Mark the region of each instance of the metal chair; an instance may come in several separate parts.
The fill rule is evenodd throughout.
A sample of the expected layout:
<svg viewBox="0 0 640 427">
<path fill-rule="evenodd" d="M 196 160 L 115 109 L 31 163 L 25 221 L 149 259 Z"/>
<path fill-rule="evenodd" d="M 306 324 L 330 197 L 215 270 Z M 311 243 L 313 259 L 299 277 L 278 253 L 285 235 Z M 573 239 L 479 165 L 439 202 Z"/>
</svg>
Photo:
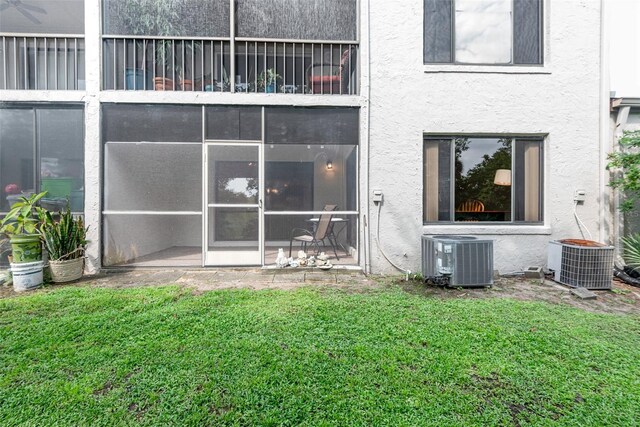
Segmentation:
<svg viewBox="0 0 640 427">
<path fill-rule="evenodd" d="M 334 251 L 337 260 L 339 260 L 335 245 L 330 236 L 331 226 L 331 219 L 333 216 L 333 212 L 337 207 L 337 205 L 325 205 L 323 211 L 326 211 L 319 218 L 317 225 L 313 231 L 300 228 L 294 228 L 291 233 L 289 255 L 291 258 L 293 240 L 301 242 L 304 251 L 309 246 L 316 246 L 316 253 L 320 253 L 320 244 L 325 245 L 324 239 L 328 239 Z"/>
</svg>

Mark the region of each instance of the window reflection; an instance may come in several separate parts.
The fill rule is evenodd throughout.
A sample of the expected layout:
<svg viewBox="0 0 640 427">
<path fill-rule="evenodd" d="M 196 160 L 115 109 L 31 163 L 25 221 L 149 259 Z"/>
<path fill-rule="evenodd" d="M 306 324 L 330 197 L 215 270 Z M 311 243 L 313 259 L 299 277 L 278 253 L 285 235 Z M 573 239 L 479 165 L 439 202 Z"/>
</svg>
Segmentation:
<svg viewBox="0 0 640 427">
<path fill-rule="evenodd" d="M 35 0 L 21 1 L 9 0 L 0 2 L 0 28 L 2 32 L 11 33 L 40 34 L 84 34 L 84 0 Z"/>
<path fill-rule="evenodd" d="M 455 5 L 455 55 L 458 62 L 466 63 L 507 64 L 511 62 L 512 32 L 511 18 L 512 14 L 512 0 L 456 0 Z"/>
<path fill-rule="evenodd" d="M 227 161 L 214 161 L 215 179 L 216 190 L 215 197 L 215 203 L 228 203 L 253 204 L 257 203 L 258 197 L 258 169 L 257 162 Z"/>
<path fill-rule="evenodd" d="M 505 138 L 456 138 L 455 143 L 455 189 L 456 221 L 472 221 L 476 220 L 495 221 L 511 221 L 511 185 L 501 177 L 505 174 L 497 171 L 506 171 L 511 172 L 511 139 Z"/>
</svg>

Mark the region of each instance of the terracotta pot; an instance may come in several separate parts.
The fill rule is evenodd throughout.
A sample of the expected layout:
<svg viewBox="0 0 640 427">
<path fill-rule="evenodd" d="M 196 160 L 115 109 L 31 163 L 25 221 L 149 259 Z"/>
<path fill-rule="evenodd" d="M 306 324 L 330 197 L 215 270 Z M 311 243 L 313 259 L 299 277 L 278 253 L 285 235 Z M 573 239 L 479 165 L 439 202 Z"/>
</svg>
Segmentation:
<svg viewBox="0 0 640 427">
<path fill-rule="evenodd" d="M 166 78 L 160 77 L 156 77 L 154 78 L 155 86 L 155 90 L 159 91 L 170 90 L 174 90 L 174 84 L 173 80 Z"/>
<path fill-rule="evenodd" d="M 193 89 L 193 81 L 191 80 L 183 80 L 181 86 L 183 91 L 192 91 Z"/>
</svg>

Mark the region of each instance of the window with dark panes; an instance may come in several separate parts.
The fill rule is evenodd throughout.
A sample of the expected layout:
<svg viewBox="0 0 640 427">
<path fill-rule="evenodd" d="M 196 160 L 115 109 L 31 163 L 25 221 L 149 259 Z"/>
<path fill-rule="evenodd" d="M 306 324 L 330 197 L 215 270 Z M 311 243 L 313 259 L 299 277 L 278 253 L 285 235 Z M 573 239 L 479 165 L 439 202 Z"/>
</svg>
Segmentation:
<svg viewBox="0 0 640 427">
<path fill-rule="evenodd" d="M 542 64 L 542 0 L 424 0 L 424 63 L 484 64 L 489 65 L 527 65 Z"/>
<path fill-rule="evenodd" d="M 41 191 L 49 191 L 43 201 L 43 205 L 53 210 L 64 208 L 68 200 L 74 212 L 82 212 L 84 196 L 84 129 L 82 108 L 32 107 L 22 108 L 0 108 L 0 190 L 2 194 L 0 201 L 0 214 L 8 211 L 12 203 L 22 195 L 32 194 Z"/>
<path fill-rule="evenodd" d="M 229 37 L 230 33 L 230 0 L 103 0 L 103 34 L 116 35 L 156 36 Z"/>
<path fill-rule="evenodd" d="M 84 0 L 35 0 L 23 1 L 7 0 L 0 2 L 0 90 L 85 90 Z"/>
<path fill-rule="evenodd" d="M 543 179 L 542 171 L 543 159 L 542 151 L 543 143 L 542 138 L 504 137 L 484 137 L 460 136 L 450 137 L 426 138 L 424 144 L 424 203 L 423 218 L 425 223 L 444 222 L 469 222 L 534 223 L 543 221 L 542 199 Z"/>
<path fill-rule="evenodd" d="M 320 1 L 298 0 L 237 0 L 237 9 L 236 16 L 238 28 L 237 37 L 301 40 L 320 40 L 353 41 L 357 40 L 358 0 L 326 0 Z"/>
<path fill-rule="evenodd" d="M 63 106 L 40 107 L 26 106 L 9 106 L 0 108 L 0 219 L 4 216 L 21 196 L 26 196 L 43 191 L 47 191 L 47 195 L 41 199 L 41 205 L 50 210 L 55 211 L 64 209 L 68 202 L 74 213 L 81 213 L 84 209 L 84 126 L 83 111 L 81 107 Z M 0 248 L 0 264 L 6 264 L 8 253 Z"/>
</svg>

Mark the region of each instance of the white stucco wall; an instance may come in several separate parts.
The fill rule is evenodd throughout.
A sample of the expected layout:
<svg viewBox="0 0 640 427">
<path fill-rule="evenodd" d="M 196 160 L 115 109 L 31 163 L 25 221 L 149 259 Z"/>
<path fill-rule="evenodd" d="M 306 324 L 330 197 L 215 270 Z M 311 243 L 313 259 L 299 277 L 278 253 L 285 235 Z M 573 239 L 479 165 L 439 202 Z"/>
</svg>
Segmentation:
<svg viewBox="0 0 640 427">
<path fill-rule="evenodd" d="M 87 2 L 85 7 L 86 45 L 86 91 L 3 91 L 3 100 L 11 102 L 81 102 L 85 104 L 85 218 L 91 227 L 88 270 L 95 271 L 100 267 L 102 203 L 102 147 L 99 109 L 102 103 L 166 103 L 250 105 L 339 106 L 360 107 L 360 205 L 359 260 L 362 267 L 375 273 L 395 271 L 376 248 L 377 207 L 371 202 L 372 190 L 383 190 L 385 199 L 380 220 L 381 245 L 392 261 L 415 272 L 420 266 L 420 235 L 449 233 L 482 234 L 495 239 L 495 267 L 505 273 L 532 265 L 545 265 L 547 240 L 580 236 L 573 214 L 573 192 L 578 188 L 587 190 L 587 201 L 579 210 L 580 216 L 596 239 L 607 239 L 602 228 L 601 169 L 603 150 L 599 145 L 600 113 L 600 0 L 545 0 L 545 65 L 541 67 L 427 66 L 423 63 L 422 43 L 423 33 L 422 0 L 360 1 L 360 96 L 309 96 L 274 94 L 193 93 L 100 91 L 100 2 Z M 528 134 L 545 135 L 545 223 L 539 226 L 422 226 L 422 146 L 424 133 L 469 134 Z"/>
<path fill-rule="evenodd" d="M 376 188 L 385 192 L 380 221 L 380 239 L 384 251 L 397 265 L 415 272 L 420 268 L 420 234 L 454 234 L 481 235 L 495 239 L 495 268 L 504 273 L 520 270 L 528 266 L 545 266 L 547 242 L 553 239 L 582 237 L 573 215 L 575 189 L 587 190 L 586 202 L 578 208 L 578 213 L 596 240 L 606 239 L 600 229 L 601 213 L 600 180 L 601 176 L 600 119 L 600 0 L 546 0 L 544 11 L 544 67 L 531 67 L 423 65 L 423 9 L 421 0 L 371 2 L 371 64 L 369 201 Z M 544 224 L 539 226 L 497 225 L 485 226 L 481 224 L 422 226 L 422 164 L 423 134 L 522 134 L 545 135 Z M 391 272 L 395 270 L 382 257 L 372 237 L 372 272 Z M 371 203 L 371 232 L 375 237 L 377 214 L 376 207 Z"/>
</svg>

